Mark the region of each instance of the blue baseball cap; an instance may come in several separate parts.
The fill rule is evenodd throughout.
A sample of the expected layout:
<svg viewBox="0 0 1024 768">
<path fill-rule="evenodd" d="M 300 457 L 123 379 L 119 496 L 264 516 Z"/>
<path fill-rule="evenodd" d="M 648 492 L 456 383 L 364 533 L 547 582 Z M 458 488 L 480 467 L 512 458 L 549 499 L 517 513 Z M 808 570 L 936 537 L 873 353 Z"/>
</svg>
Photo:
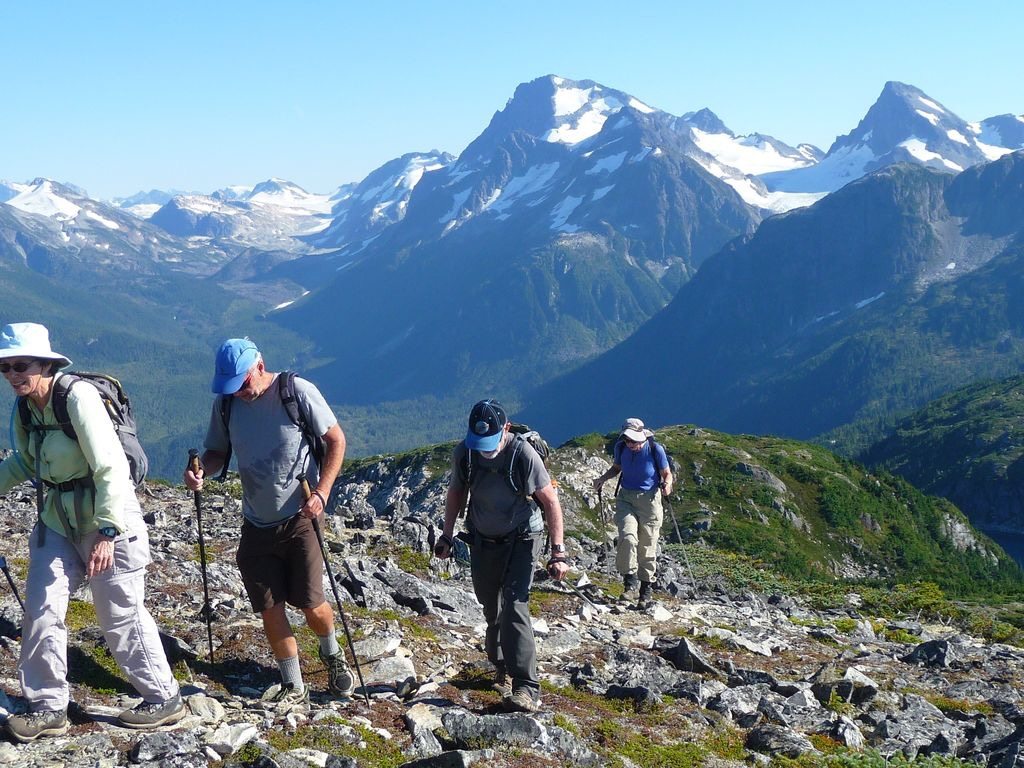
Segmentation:
<svg viewBox="0 0 1024 768">
<path fill-rule="evenodd" d="M 495 400 L 484 400 L 475 404 L 470 414 L 467 435 L 465 439 L 465 443 L 468 449 L 488 452 L 496 450 L 499 446 L 504 428 L 507 420 L 503 406 Z"/>
<path fill-rule="evenodd" d="M 233 338 L 225 341 L 219 348 L 216 355 L 215 372 L 211 386 L 212 391 L 217 394 L 230 395 L 238 391 L 244 382 L 249 370 L 259 360 L 260 354 L 255 344 L 247 338 Z"/>
</svg>

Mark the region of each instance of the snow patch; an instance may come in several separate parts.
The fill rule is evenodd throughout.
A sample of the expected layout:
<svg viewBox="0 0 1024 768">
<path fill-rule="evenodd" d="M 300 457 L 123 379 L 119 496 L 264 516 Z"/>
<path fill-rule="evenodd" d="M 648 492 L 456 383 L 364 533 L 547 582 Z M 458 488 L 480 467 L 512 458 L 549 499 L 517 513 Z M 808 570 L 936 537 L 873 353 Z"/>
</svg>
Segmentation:
<svg viewBox="0 0 1024 768">
<path fill-rule="evenodd" d="M 642 113 L 648 114 L 656 112 L 657 110 L 634 98 L 630 98 L 629 103 L 630 107 Z"/>
<path fill-rule="evenodd" d="M 80 206 L 61 196 L 54 190 L 51 181 L 45 180 L 39 184 L 29 187 L 14 197 L 6 201 L 7 205 L 26 212 L 49 218 L 62 219 L 75 219 L 81 210 Z"/>
<path fill-rule="evenodd" d="M 946 270 L 954 270 L 956 267 L 956 263 L 955 261 L 947 264 L 945 267 Z"/>
<path fill-rule="evenodd" d="M 641 150 L 630 158 L 630 163 L 636 163 L 641 161 L 649 155 L 653 151 L 653 147 L 644 146 Z"/>
<path fill-rule="evenodd" d="M 293 300 L 285 301 L 273 307 L 271 311 L 279 310 L 287 307 L 295 303 L 298 299 Z M 305 297 L 311 292 L 307 290 L 308 291 L 303 291 L 299 298 Z"/>
<path fill-rule="evenodd" d="M 109 229 L 116 230 L 120 229 L 120 225 L 112 220 L 106 218 L 91 210 L 86 210 L 86 216 L 97 221 Z"/>
<path fill-rule="evenodd" d="M 937 103 L 926 98 L 920 96 L 917 97 L 920 102 L 930 109 L 935 110 L 943 114 L 946 110 Z"/>
<path fill-rule="evenodd" d="M 1014 151 L 1013 149 L 1000 146 L 994 146 L 976 139 L 975 144 L 988 160 L 995 160 Z"/>
<path fill-rule="evenodd" d="M 856 303 L 854 308 L 859 310 L 880 299 L 885 295 L 884 291 L 874 296 Z"/>
<path fill-rule="evenodd" d="M 613 188 L 614 190 L 615 184 L 607 186 L 598 188 L 593 191 L 591 199 L 592 202 L 600 199 L 607 195 Z"/>
<path fill-rule="evenodd" d="M 601 173 L 609 173 L 618 169 L 623 163 L 627 154 L 625 151 L 611 156 L 603 158 L 594 163 L 592 167 L 585 172 L 585 175 L 595 175 Z"/>
<path fill-rule="evenodd" d="M 490 209 L 497 213 L 503 213 L 509 208 L 520 198 L 542 191 L 556 173 L 560 166 L 558 162 L 532 166 L 521 176 L 514 177 L 507 182 L 505 186 L 500 192 L 500 196 L 491 204 Z"/>
<path fill-rule="evenodd" d="M 566 221 L 572 213 L 583 201 L 584 197 L 569 196 L 556 205 L 552 211 L 552 223 L 550 227 L 554 231 L 573 232 L 577 231 L 579 227 L 572 225 L 566 225 Z"/>
<path fill-rule="evenodd" d="M 923 117 L 927 120 L 934 126 L 938 125 L 940 118 L 936 115 L 929 112 L 925 112 L 921 110 L 915 110 L 916 113 Z"/>
<path fill-rule="evenodd" d="M 727 134 L 712 134 L 691 126 L 690 131 L 693 140 L 701 150 L 711 155 L 726 165 L 733 167 L 746 174 L 756 175 L 808 166 L 814 163 L 811 159 L 802 154 L 798 158 L 781 154 L 772 144 L 758 142 L 747 137 L 734 137 Z"/>
<path fill-rule="evenodd" d="M 947 136 L 952 140 L 961 143 L 965 145 L 970 146 L 970 142 L 960 132 L 953 129 L 947 130 Z"/>
<path fill-rule="evenodd" d="M 958 172 L 964 169 L 956 163 L 945 158 L 939 154 L 928 150 L 925 142 L 915 137 L 913 137 L 897 145 L 905 148 L 910 155 L 919 160 L 926 163 L 932 160 L 937 160 L 947 167 Z"/>
<path fill-rule="evenodd" d="M 461 210 L 472 192 L 471 187 L 453 195 L 453 203 L 451 208 L 448 212 L 438 219 L 438 223 L 444 224 L 449 222 L 453 222 L 456 217 Z"/>
</svg>

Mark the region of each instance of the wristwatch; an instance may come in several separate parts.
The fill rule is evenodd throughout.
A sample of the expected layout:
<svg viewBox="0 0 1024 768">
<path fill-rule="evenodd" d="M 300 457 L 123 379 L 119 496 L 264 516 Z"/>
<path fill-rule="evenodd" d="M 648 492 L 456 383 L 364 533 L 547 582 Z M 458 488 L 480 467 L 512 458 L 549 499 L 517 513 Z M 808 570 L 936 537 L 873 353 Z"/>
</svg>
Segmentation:
<svg viewBox="0 0 1024 768">
<path fill-rule="evenodd" d="M 551 550 L 553 554 L 558 553 L 565 553 L 566 549 L 564 544 L 551 544 Z"/>
<path fill-rule="evenodd" d="M 112 526 L 106 526 L 98 529 L 98 534 L 114 539 L 119 534 L 116 528 Z"/>
</svg>

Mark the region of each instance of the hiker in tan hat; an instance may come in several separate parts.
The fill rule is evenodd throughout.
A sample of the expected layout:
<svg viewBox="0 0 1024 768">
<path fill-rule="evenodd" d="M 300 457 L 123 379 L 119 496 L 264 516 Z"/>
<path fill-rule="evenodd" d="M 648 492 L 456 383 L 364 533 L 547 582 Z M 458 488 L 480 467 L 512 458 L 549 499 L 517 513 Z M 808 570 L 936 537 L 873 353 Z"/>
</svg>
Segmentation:
<svg viewBox="0 0 1024 768">
<path fill-rule="evenodd" d="M 620 435 L 613 448 L 613 466 L 594 481 L 594 489 L 598 490 L 608 480 L 621 473 L 621 487 L 617 489 L 615 522 L 618 530 L 616 565 L 624 584 L 623 601 L 637 600 L 638 608 L 644 609 L 652 605 L 652 585 L 655 579 L 657 567 L 656 558 L 658 541 L 663 518 L 662 495 L 668 496 L 672 493 L 673 479 L 668 458 L 664 448 L 654 440 L 654 433 L 646 428 L 639 418 L 629 418 L 623 423 Z"/>
<path fill-rule="evenodd" d="M 26 586 L 25 613 L 19 667 L 20 683 L 30 711 L 7 718 L 6 730 L 18 743 L 67 732 L 69 698 L 66 614 L 71 594 L 88 579 L 98 622 L 114 659 L 144 700 L 137 707 L 123 711 L 116 720 L 123 728 L 149 728 L 177 722 L 187 713 L 164 652 L 155 621 L 144 605 L 144 580 L 150 557 L 148 536 L 126 456 L 97 388 L 87 385 L 64 385 L 62 369 L 72 364 L 68 358 L 51 349 L 47 328 L 35 323 L 13 323 L 0 329 L 0 370 L 17 398 L 12 416 L 13 454 L 0 464 L 0 494 L 29 479 L 37 484 L 38 519 L 29 540 L 30 559 Z M 55 413 L 55 391 L 65 398 L 68 422 L 62 423 Z"/>
</svg>

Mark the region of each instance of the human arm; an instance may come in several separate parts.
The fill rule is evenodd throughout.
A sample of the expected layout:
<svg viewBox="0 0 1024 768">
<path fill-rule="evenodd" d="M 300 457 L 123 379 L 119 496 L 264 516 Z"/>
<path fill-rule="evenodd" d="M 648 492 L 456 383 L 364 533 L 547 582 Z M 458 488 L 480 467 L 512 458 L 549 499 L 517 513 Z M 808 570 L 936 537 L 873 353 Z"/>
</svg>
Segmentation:
<svg viewBox="0 0 1024 768">
<path fill-rule="evenodd" d="M 98 530 L 112 528 L 117 534 L 127 531 L 127 519 L 123 516 L 128 494 L 134 492 L 128 462 L 113 425 L 98 393 L 93 387 L 79 385 L 68 390 L 68 416 L 77 437 L 78 446 L 90 470 L 94 487 L 92 527 Z M 86 575 L 91 578 L 111 568 L 114 560 L 114 537 L 97 532 L 86 563 Z"/>
<path fill-rule="evenodd" d="M 660 471 L 661 481 L 661 486 L 662 494 L 667 497 L 671 495 L 673 488 L 673 476 L 670 469 L 667 467 Z"/>
<path fill-rule="evenodd" d="M 666 498 L 672 493 L 673 485 L 673 477 L 669 460 L 664 447 L 659 444 L 655 443 L 654 446 L 656 454 L 655 457 L 655 467 L 662 467 L 658 470 L 661 479 L 660 486 L 663 494 Z"/>
<path fill-rule="evenodd" d="M 335 423 L 322 435 L 325 446 L 325 454 L 316 487 L 308 498 L 300 511 L 301 515 L 308 518 L 314 518 L 325 513 L 327 500 L 330 496 L 333 486 L 342 466 L 346 448 L 346 438 L 339 424 Z"/>
<path fill-rule="evenodd" d="M 434 554 L 441 559 L 449 558 L 453 541 L 454 529 L 457 520 L 466 503 L 469 490 L 453 483 L 448 486 L 445 501 L 445 515 L 442 534 L 435 545 Z"/>
<path fill-rule="evenodd" d="M 621 472 L 621 467 L 619 464 L 615 463 L 604 473 L 594 480 L 593 485 L 595 491 L 600 490 L 601 486 L 607 481 L 616 476 Z"/>
</svg>

